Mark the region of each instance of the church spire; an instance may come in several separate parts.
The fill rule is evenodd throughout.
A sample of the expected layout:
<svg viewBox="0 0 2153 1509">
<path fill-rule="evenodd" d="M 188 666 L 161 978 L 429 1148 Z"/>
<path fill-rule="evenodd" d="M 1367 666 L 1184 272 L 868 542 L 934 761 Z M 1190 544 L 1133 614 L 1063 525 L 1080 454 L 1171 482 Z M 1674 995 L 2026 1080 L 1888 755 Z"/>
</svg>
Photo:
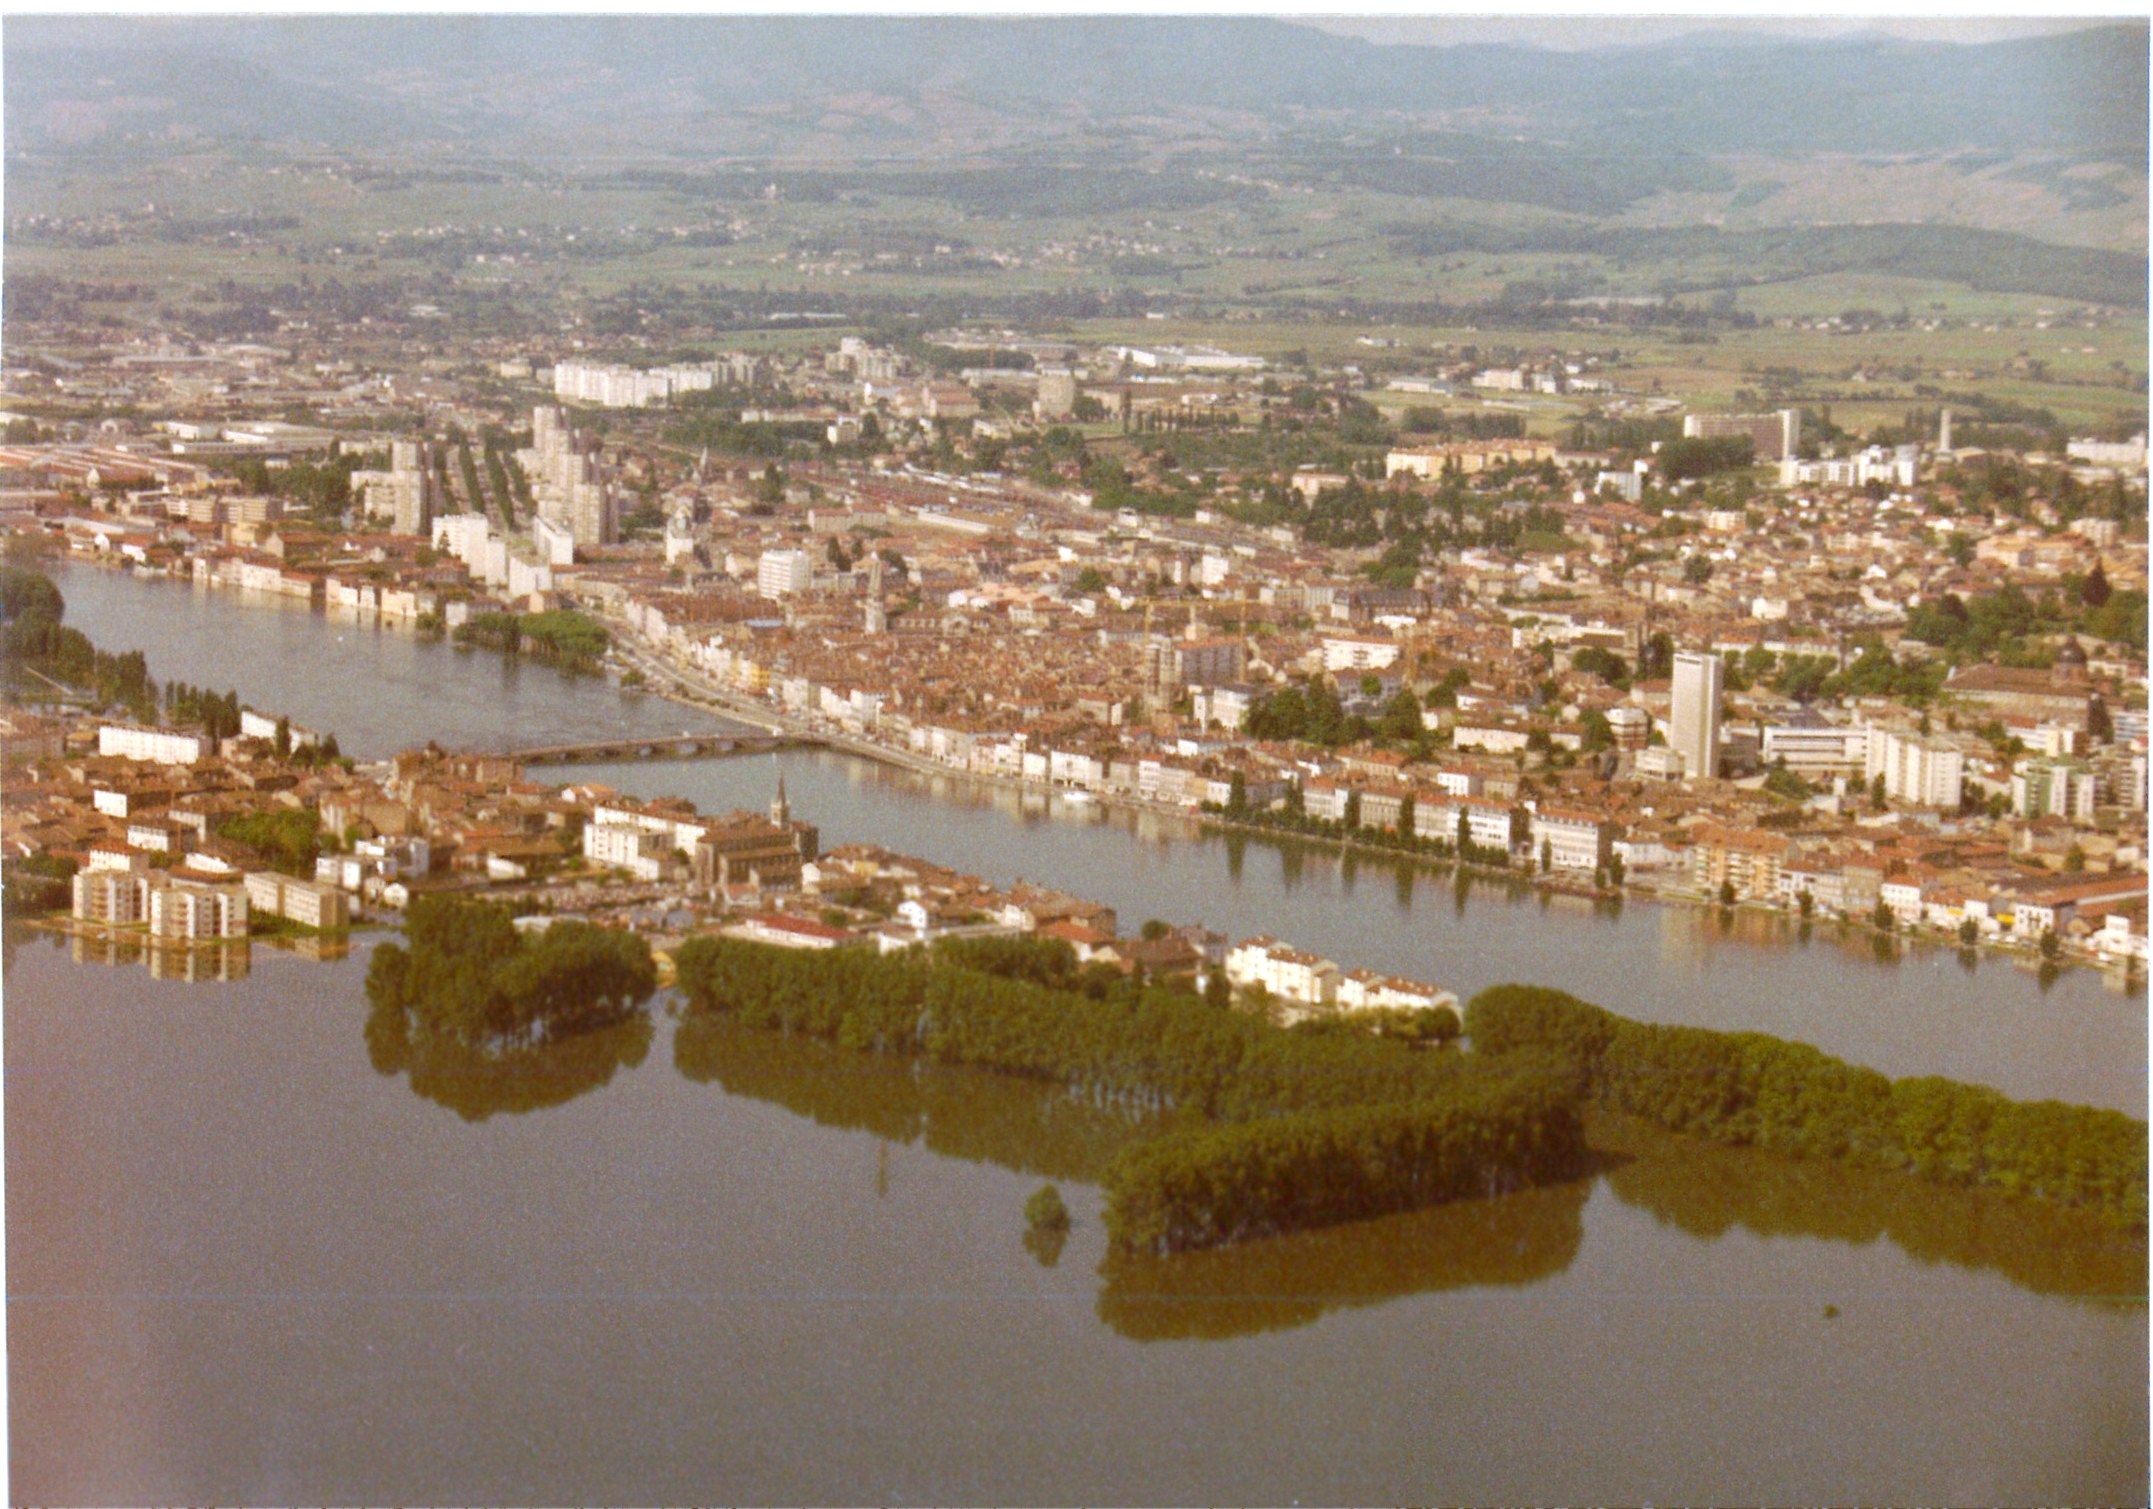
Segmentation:
<svg viewBox="0 0 2153 1509">
<path fill-rule="evenodd" d="M 784 776 L 781 768 L 778 775 L 776 795 L 771 805 L 771 818 L 774 824 L 784 827 L 789 825 L 790 818 Z"/>
</svg>

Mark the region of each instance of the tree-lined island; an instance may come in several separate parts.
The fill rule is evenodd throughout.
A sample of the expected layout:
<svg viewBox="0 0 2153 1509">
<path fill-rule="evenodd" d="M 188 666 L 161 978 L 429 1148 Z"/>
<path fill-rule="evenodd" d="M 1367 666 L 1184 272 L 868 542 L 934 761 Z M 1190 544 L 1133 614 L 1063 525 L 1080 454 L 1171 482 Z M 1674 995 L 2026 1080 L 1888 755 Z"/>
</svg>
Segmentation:
<svg viewBox="0 0 2153 1509">
<path fill-rule="evenodd" d="M 674 962 L 688 1022 L 721 1017 L 755 1030 L 821 1037 L 858 1052 L 907 1055 L 1037 1079 L 1124 1116 L 1140 1129 L 1104 1170 L 1107 1233 L 1119 1252 L 1162 1254 L 1218 1246 L 1575 1178 L 1586 1164 L 1588 1110 L 1601 1106 L 1692 1137 L 2088 1210 L 2125 1234 L 2146 1229 L 2147 1127 L 2121 1113 L 2010 1098 L 1934 1077 L 1896 1081 L 1778 1038 L 1636 1023 L 1558 992 L 1513 985 L 1482 991 L 1468 1007 L 1465 1044 L 1404 1042 L 1322 1022 L 1280 1027 L 1185 990 L 1086 975 L 1066 941 L 947 939 L 907 953 L 805 952 L 703 933 L 680 944 Z M 413 903 L 402 944 L 383 944 L 368 971 L 369 1035 L 379 1067 L 436 1038 L 493 1061 L 508 1061 L 642 1013 L 657 984 L 646 941 L 567 920 L 519 931 L 506 906 L 441 897 Z"/>
</svg>

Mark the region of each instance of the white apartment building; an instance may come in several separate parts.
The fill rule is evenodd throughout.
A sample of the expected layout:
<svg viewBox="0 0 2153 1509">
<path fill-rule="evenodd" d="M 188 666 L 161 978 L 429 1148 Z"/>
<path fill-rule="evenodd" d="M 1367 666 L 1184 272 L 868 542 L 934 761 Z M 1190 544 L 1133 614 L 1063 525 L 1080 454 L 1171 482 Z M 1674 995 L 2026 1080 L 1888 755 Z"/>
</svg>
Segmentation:
<svg viewBox="0 0 2153 1509">
<path fill-rule="evenodd" d="M 567 497 L 566 518 L 574 544 L 581 546 L 593 546 L 614 543 L 618 532 L 617 504 L 611 486 L 597 470 L 591 457 L 579 457 L 582 472 L 566 488 Z"/>
<path fill-rule="evenodd" d="M 241 709 L 241 736 L 269 740 L 274 740 L 278 719 L 249 709 Z M 319 736 L 294 724 L 287 724 L 287 731 L 293 748 L 309 747 L 319 742 Z"/>
<path fill-rule="evenodd" d="M 776 599 L 810 590 L 813 580 L 813 558 L 807 551 L 799 549 L 764 550 L 759 559 L 757 573 L 757 590 L 765 598 Z"/>
<path fill-rule="evenodd" d="M 710 368 L 676 367 L 641 370 L 618 364 L 596 364 L 577 361 L 560 361 L 552 368 L 556 396 L 608 407 L 642 407 L 667 401 L 675 392 L 710 389 L 715 378 Z"/>
<path fill-rule="evenodd" d="M 1484 788 L 1484 778 L 1481 772 L 1457 767 L 1439 767 L 1432 777 L 1434 784 L 1449 797 L 1473 797 L 1481 795 Z"/>
<path fill-rule="evenodd" d="M 1193 709 L 1201 727 L 1208 729 L 1214 725 L 1228 732 L 1238 732 L 1244 724 L 1252 706 L 1253 689 L 1245 685 L 1221 685 L 1199 688 L 1194 697 Z"/>
<path fill-rule="evenodd" d="M 2012 809 L 2017 816 L 2030 819 L 2057 814 L 2084 823 L 2092 823 L 2099 796 L 2095 774 L 2075 760 L 2048 759 L 2022 762 L 2011 778 Z"/>
<path fill-rule="evenodd" d="M 555 520 L 541 516 L 532 520 L 532 535 L 534 547 L 540 560 L 551 566 L 573 565 L 575 540 L 572 530 Z"/>
<path fill-rule="evenodd" d="M 316 929 L 339 929 L 350 926 L 349 896 L 335 885 L 303 880 L 268 871 L 255 871 L 245 875 L 244 886 L 247 901 L 254 909 Z"/>
<path fill-rule="evenodd" d="M 1420 837 L 1454 844 L 1458 838 L 1458 824 L 1461 813 L 1466 818 L 1466 840 L 1481 848 L 1508 853 L 1512 844 L 1513 822 L 1511 810 L 1506 806 L 1486 800 L 1441 801 L 1421 800 L 1416 802 L 1414 814 L 1414 833 Z M 1316 811 L 1312 803 L 1308 810 Z"/>
<path fill-rule="evenodd" d="M 1336 964 L 1266 936 L 1258 936 L 1240 943 L 1228 951 L 1223 965 L 1229 982 L 1242 989 L 1262 986 L 1271 996 L 1292 1006 L 1311 1007 L 1335 1003 L 1339 973 Z"/>
<path fill-rule="evenodd" d="M 181 851 L 185 830 L 176 825 L 160 819 L 130 819 L 125 840 L 131 849 L 146 851 L 177 854 Z"/>
<path fill-rule="evenodd" d="M 589 547 L 612 543 L 618 531 L 618 506 L 609 475 L 597 456 L 581 445 L 566 414 L 556 406 L 539 406 L 533 410 L 533 446 L 516 456 L 530 478 L 537 515 L 569 530 L 574 546 Z"/>
<path fill-rule="evenodd" d="M 1941 740 L 1872 727 L 1868 731 L 1863 780 L 1873 782 L 1882 775 L 1887 797 L 1912 804 L 1956 810 L 1962 795 L 1963 757 L 1958 749 Z"/>
<path fill-rule="evenodd" d="M 2068 458 L 2092 465 L 2141 471 L 2147 467 L 2148 442 L 2146 433 L 2140 433 L 2127 442 L 2105 442 L 2089 439 L 2070 440 L 2066 447 Z"/>
<path fill-rule="evenodd" d="M 2135 915 L 2120 911 L 2109 913 L 2090 941 L 2092 948 L 2106 960 L 2136 960 L 2142 963 L 2148 959 L 2148 938 L 2144 908 L 2140 906 Z"/>
<path fill-rule="evenodd" d="M 1383 670 L 1394 664 L 1399 658 L 1401 647 L 1393 641 L 1355 636 L 1326 636 L 1322 641 L 1325 669 L 1329 671 L 1350 670 Z"/>
<path fill-rule="evenodd" d="M 247 937 L 249 928 L 249 899 L 242 884 L 208 884 L 146 876 L 143 881 L 147 891 L 146 919 L 151 937 L 178 939 L 226 939 Z"/>
<path fill-rule="evenodd" d="M 1789 408 L 1760 415 L 1710 414 L 1689 414 L 1684 417 L 1684 438 L 1748 438 L 1754 442 L 1756 460 L 1775 462 L 1797 454 L 1800 442 L 1800 410 Z"/>
<path fill-rule="evenodd" d="M 434 523 L 434 544 L 463 563 L 477 582 L 515 598 L 553 591 L 553 565 L 572 563 L 574 538 L 569 528 L 541 517 L 533 521 L 534 535 L 540 542 L 538 551 L 530 550 L 496 533 L 487 517 L 479 514 L 447 515 Z"/>
<path fill-rule="evenodd" d="M 78 920 L 107 925 L 138 924 L 146 920 L 147 890 L 146 873 L 140 869 L 97 868 L 80 871 L 72 879 L 72 916 Z"/>
<path fill-rule="evenodd" d="M 208 754 L 207 740 L 197 735 L 164 731 L 127 725 L 104 725 L 99 728 L 99 754 L 161 764 L 195 764 Z"/>
<path fill-rule="evenodd" d="M 594 807 L 591 819 L 583 831 L 583 854 L 592 864 L 621 868 L 644 881 L 661 879 L 668 863 L 677 854 L 694 854 L 697 843 L 710 831 L 704 824 L 676 820 L 661 814 L 601 804 Z"/>
<path fill-rule="evenodd" d="M 1875 445 L 1848 457 L 1805 461 L 1789 455 L 1779 460 L 1778 479 L 1780 486 L 1812 485 L 1858 487 L 1876 481 L 1897 488 L 1910 488 L 1917 484 L 1919 469 L 1919 446 L 1903 445 L 1889 450 Z"/>
<path fill-rule="evenodd" d="M 1768 767 L 1783 759 L 1788 771 L 1807 780 L 1827 780 L 1834 777 L 1851 777 L 1861 773 L 1867 761 L 1868 730 L 1864 728 L 1767 726 L 1762 741 L 1762 758 Z"/>
<path fill-rule="evenodd" d="M 1651 718 L 1641 707 L 1624 704 L 1607 709 L 1605 717 L 1618 749 L 1641 750 L 1649 743 Z"/>
<path fill-rule="evenodd" d="M 393 533 L 426 536 L 435 515 L 440 512 L 439 486 L 428 445 L 424 441 L 400 440 L 391 443 L 391 468 L 386 471 L 355 471 L 349 480 L 367 515 L 388 519 Z"/>
<path fill-rule="evenodd" d="M 1338 979 L 1335 1004 L 1341 1012 L 1387 1009 L 1435 1009 L 1447 1011 L 1463 1023 L 1462 1011 L 1455 993 L 1421 982 L 1379 974 L 1371 970 L 1357 968 L 1342 973 Z"/>
<path fill-rule="evenodd" d="M 1079 391 L 1075 375 L 1066 368 L 1043 368 L 1039 370 L 1034 412 L 1037 417 L 1052 420 L 1066 418 L 1073 412 Z"/>
<path fill-rule="evenodd" d="M 1614 826 L 1595 813 L 1581 809 L 1547 806 L 1531 813 L 1529 841 L 1535 865 L 1545 852 L 1553 869 L 1593 872 L 1608 864 L 1613 851 Z"/>
<path fill-rule="evenodd" d="M 485 515 L 473 513 L 448 514 L 434 521 L 431 535 L 434 548 L 446 552 L 462 563 L 477 578 L 488 580 L 486 551 L 492 538 L 489 522 Z"/>
<path fill-rule="evenodd" d="M 1680 752 L 1670 746 L 1644 748 L 1636 753 L 1632 768 L 1637 778 L 1670 781 L 1681 779 L 1686 771 L 1686 763 Z"/>
<path fill-rule="evenodd" d="M 662 878 L 667 860 L 674 852 L 665 834 L 624 823 L 593 821 L 583 829 L 583 854 L 593 865 L 624 870 L 639 880 L 654 882 Z"/>
</svg>

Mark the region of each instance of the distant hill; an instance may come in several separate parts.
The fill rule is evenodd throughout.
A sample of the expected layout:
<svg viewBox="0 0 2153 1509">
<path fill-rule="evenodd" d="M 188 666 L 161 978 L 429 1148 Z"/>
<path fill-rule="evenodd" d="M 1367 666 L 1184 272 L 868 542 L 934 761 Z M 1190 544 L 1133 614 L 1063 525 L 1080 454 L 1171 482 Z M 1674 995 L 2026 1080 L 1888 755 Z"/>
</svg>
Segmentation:
<svg viewBox="0 0 2153 1509">
<path fill-rule="evenodd" d="M 428 144 L 512 155 L 597 132 L 609 151 L 639 138 L 653 155 L 724 152 L 745 141 L 784 148 L 783 111 L 847 97 L 960 103 L 1022 140 L 1145 116 L 1274 121 L 1287 114 L 1410 117 L 1489 134 L 1594 143 L 1602 152 L 1908 154 L 1963 148 L 2081 154 L 2145 165 L 2149 29 L 2137 21 L 2042 37 L 1967 46 L 1868 37 L 1816 42 L 1705 35 L 1653 46 L 1562 52 L 1506 45 L 1386 46 L 1271 19 L 407 16 L 284 19 L 15 17 L 4 36 L 5 122 L 10 150 L 68 150 L 122 138 L 377 148 Z M 927 139 L 887 129 L 869 133 L 878 153 L 901 155 Z"/>
</svg>

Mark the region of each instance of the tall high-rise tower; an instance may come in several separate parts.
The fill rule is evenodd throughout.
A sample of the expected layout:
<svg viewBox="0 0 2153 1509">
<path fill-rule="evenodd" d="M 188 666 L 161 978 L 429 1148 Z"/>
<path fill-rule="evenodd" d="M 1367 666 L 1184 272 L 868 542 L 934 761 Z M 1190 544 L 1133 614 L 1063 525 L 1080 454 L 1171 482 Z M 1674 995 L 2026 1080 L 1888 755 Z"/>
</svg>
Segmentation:
<svg viewBox="0 0 2153 1509">
<path fill-rule="evenodd" d="M 430 447 L 424 440 L 397 440 L 391 444 L 391 469 L 386 478 L 387 491 L 391 500 L 392 532 L 429 538 L 433 519 L 438 511 L 438 490 Z"/>
<path fill-rule="evenodd" d="M 587 437 L 579 436 L 565 412 L 557 406 L 543 404 L 533 409 L 534 496 L 538 515 L 568 530 L 577 548 L 612 544 L 617 537 L 619 507 L 608 468 Z"/>
<path fill-rule="evenodd" d="M 1683 758 L 1686 778 L 1711 778 L 1717 776 L 1721 738 L 1721 706 L 1723 683 L 1723 665 L 1719 655 L 1700 652 L 1678 652 L 1674 658 L 1672 678 L 1672 707 L 1669 743 Z"/>
</svg>

